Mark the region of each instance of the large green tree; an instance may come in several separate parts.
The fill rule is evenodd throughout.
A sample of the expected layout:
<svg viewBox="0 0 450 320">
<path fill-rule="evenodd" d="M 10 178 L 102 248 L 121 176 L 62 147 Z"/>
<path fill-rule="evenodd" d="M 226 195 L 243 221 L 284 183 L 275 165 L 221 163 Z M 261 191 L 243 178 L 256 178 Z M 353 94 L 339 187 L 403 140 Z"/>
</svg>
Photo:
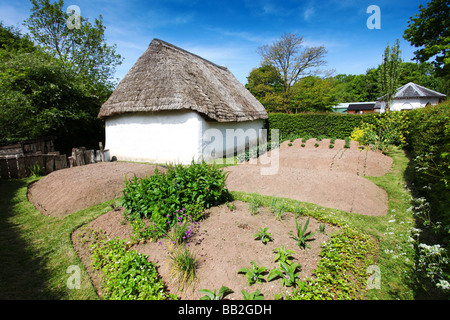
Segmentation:
<svg viewBox="0 0 450 320">
<path fill-rule="evenodd" d="M 0 22 L 0 142 L 8 142 L 36 138 L 42 136 L 53 135 L 57 136 L 56 145 L 58 150 L 64 153 L 69 153 L 72 147 L 82 146 L 91 147 L 98 146 L 98 142 L 104 140 L 104 129 L 103 122 L 96 118 L 101 105 L 111 93 L 109 86 L 89 81 L 83 74 L 74 72 L 71 64 L 58 59 L 53 55 L 32 43 L 28 36 L 24 36 L 15 28 L 4 26 Z"/>
<path fill-rule="evenodd" d="M 284 33 L 281 38 L 275 41 L 270 45 L 265 45 L 259 48 L 258 51 L 262 59 L 262 65 L 270 65 L 274 67 L 281 76 L 282 93 L 283 103 L 282 108 L 286 111 L 290 111 L 290 101 L 292 97 L 292 86 L 301 79 L 307 76 L 315 75 L 319 72 L 319 68 L 327 63 L 324 59 L 327 52 L 323 46 L 313 47 L 305 47 L 303 38 L 300 35 L 291 33 Z"/>
<path fill-rule="evenodd" d="M 280 111 L 283 103 L 282 98 L 282 81 L 281 76 L 274 66 L 270 65 L 265 65 L 253 69 L 247 79 L 247 83 L 245 86 L 264 106 L 268 112 L 273 112 Z"/>
<path fill-rule="evenodd" d="M 332 78 L 325 78 L 325 79 L 315 76 L 310 76 L 302 79 L 293 85 L 292 91 L 293 91 L 291 102 L 291 109 L 294 113 L 303 112 L 321 112 L 332 111 L 331 106 L 335 103 L 334 90 L 334 82 Z"/>
<path fill-rule="evenodd" d="M 426 6 L 419 5 L 419 13 L 411 17 L 407 28 L 402 36 L 414 46 L 419 48 L 415 53 L 415 59 L 420 62 L 432 61 L 436 67 L 439 75 L 449 80 L 450 76 L 450 0 L 430 0 Z"/>
<path fill-rule="evenodd" d="M 65 63 L 69 64 L 74 72 L 81 74 L 89 78 L 89 80 L 103 85 L 108 84 L 112 85 L 115 67 L 121 64 L 123 59 L 116 51 L 116 45 L 109 46 L 106 42 L 104 33 L 105 29 L 101 15 L 91 24 L 88 19 L 74 12 L 70 15 L 64 9 L 64 0 L 59 0 L 53 3 L 48 0 L 31 0 L 32 5 L 30 17 L 24 23 L 28 28 L 32 39 L 47 51 Z M 79 19 L 79 27 L 73 27 L 72 25 L 74 19 Z"/>
</svg>

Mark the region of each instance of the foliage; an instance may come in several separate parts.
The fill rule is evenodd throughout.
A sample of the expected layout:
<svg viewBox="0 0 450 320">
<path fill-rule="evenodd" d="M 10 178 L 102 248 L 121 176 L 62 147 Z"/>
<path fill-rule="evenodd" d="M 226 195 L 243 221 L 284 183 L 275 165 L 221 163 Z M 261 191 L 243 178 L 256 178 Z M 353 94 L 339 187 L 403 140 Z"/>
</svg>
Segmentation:
<svg viewBox="0 0 450 320">
<path fill-rule="evenodd" d="M 279 262 L 283 262 L 289 264 L 291 264 L 292 263 L 291 258 L 292 260 L 292 255 L 296 253 L 292 250 L 286 249 L 285 246 L 282 246 L 282 248 L 276 248 L 273 250 L 276 254 L 274 261 L 274 262 L 278 261 Z"/>
<path fill-rule="evenodd" d="M 265 297 L 261 294 L 260 290 L 256 290 L 256 291 L 252 293 L 248 293 L 247 291 L 243 290 L 241 290 L 241 292 L 243 296 L 243 300 L 263 300 L 264 298 Z"/>
<path fill-rule="evenodd" d="M 310 218 L 308 218 L 304 226 L 303 225 L 303 224 L 298 225 L 298 221 L 296 218 L 296 234 L 294 234 L 290 233 L 291 237 L 296 241 L 298 246 L 301 248 L 305 249 L 306 247 L 309 248 L 311 246 L 307 245 L 307 241 L 312 241 L 311 237 L 315 234 L 307 231 L 308 226 L 310 221 Z"/>
<path fill-rule="evenodd" d="M 263 274 L 266 270 L 268 268 L 264 267 L 257 267 L 257 266 L 253 260 L 249 263 L 251 263 L 251 267 L 249 268 L 242 268 L 238 270 L 238 273 L 245 273 L 246 276 L 248 281 L 249 285 L 252 285 L 256 283 L 261 283 L 265 280 Z"/>
<path fill-rule="evenodd" d="M 40 177 L 40 176 L 44 175 L 44 168 L 41 168 L 38 162 L 34 162 L 36 163 L 30 168 L 31 176 L 34 178 Z"/>
<path fill-rule="evenodd" d="M 93 146 L 103 139 L 104 131 L 103 123 L 97 117 L 99 108 L 111 92 L 110 89 L 100 84 L 94 85 L 79 74 L 73 72 L 70 65 L 66 64 L 46 53 L 40 48 L 27 45 L 28 38 L 17 33 L 8 32 L 8 28 L 0 27 L 4 49 L 0 49 L 0 99 L 2 106 L 0 110 L 0 135 L 2 140 L 9 142 L 36 138 L 51 135 L 57 136 L 56 146 L 61 152 L 66 153 L 77 145 Z"/>
<path fill-rule="evenodd" d="M 121 64 L 123 59 L 120 55 L 116 53 L 116 45 L 108 46 L 105 39 L 105 26 L 103 25 L 102 16 L 95 20 L 94 26 L 84 17 L 80 15 L 80 28 L 69 28 L 67 22 L 69 15 L 63 11 L 64 4 L 64 0 L 59 0 L 52 4 L 49 0 L 31 0 L 32 5 L 30 17 L 25 22 L 34 41 L 56 57 L 65 64 L 70 64 L 74 73 L 83 75 L 93 82 L 113 86 L 109 82 L 115 71 L 115 67 Z"/>
<path fill-rule="evenodd" d="M 439 105 L 416 110 L 412 110 L 409 114 L 411 118 L 411 123 L 406 137 L 413 162 L 414 168 L 414 181 L 418 190 L 419 194 L 426 198 L 430 203 L 433 220 L 440 221 L 446 226 L 450 226 L 450 198 L 449 193 L 450 187 L 449 183 L 450 161 L 450 102 L 447 101 Z"/>
<path fill-rule="evenodd" d="M 169 253 L 170 275 L 174 281 L 176 281 L 182 290 L 191 284 L 196 278 L 196 272 L 198 265 L 199 261 L 192 249 L 191 249 L 186 245 L 176 245 Z"/>
<path fill-rule="evenodd" d="M 334 113 L 313 113 L 295 114 L 269 113 L 266 125 L 270 130 L 275 129 L 279 129 L 280 139 L 282 141 L 287 139 L 292 135 L 303 137 L 317 137 L 321 135 L 328 137 L 333 137 L 339 139 L 343 139 L 350 136 L 354 128 L 360 125 L 364 122 L 373 122 L 372 118 L 379 117 L 379 114 L 353 115 L 349 114 L 349 115 Z"/>
<path fill-rule="evenodd" d="M 296 282 L 299 276 L 300 267 L 301 267 L 300 264 L 292 263 L 293 264 L 288 264 L 284 262 L 281 261 L 279 262 L 280 268 L 275 268 L 270 271 L 268 276 L 267 281 L 271 281 L 274 279 L 281 277 L 282 285 L 285 286 L 289 287 L 295 285 Z"/>
<path fill-rule="evenodd" d="M 104 298 L 114 300 L 129 300 L 133 299 L 146 300 L 156 300 L 177 299 L 174 295 L 165 293 L 164 288 L 164 284 L 159 276 L 155 264 L 148 261 L 146 256 L 135 251 L 131 251 L 127 250 L 127 245 L 124 240 L 116 238 L 109 240 L 105 239 L 101 239 L 92 245 L 92 264 L 94 269 L 102 271 L 103 275 L 102 279 L 103 283 Z"/>
<path fill-rule="evenodd" d="M 319 229 L 316 230 L 320 233 L 323 233 L 324 235 L 326 226 L 324 223 L 322 223 L 319 225 Z"/>
<path fill-rule="evenodd" d="M 285 33 L 270 45 L 261 46 L 258 50 L 263 61 L 262 65 L 270 65 L 274 67 L 280 76 L 282 91 L 282 104 L 281 108 L 285 111 L 290 110 L 289 104 L 292 94 L 291 90 L 292 86 L 302 78 L 311 74 L 311 72 L 316 71 L 326 63 L 323 59 L 327 52 L 323 46 L 315 47 L 303 47 L 304 40 L 299 34 Z"/>
<path fill-rule="evenodd" d="M 428 2 L 426 6 L 419 5 L 420 12 L 409 19 L 408 27 L 404 32 L 403 37 L 412 45 L 420 49 L 414 52 L 416 60 L 423 62 L 429 61 L 430 59 L 434 58 L 433 64 L 439 69 L 441 74 L 448 78 L 450 74 L 450 55 L 449 51 L 450 23 L 450 13 L 448 0 L 434 0 Z"/>
<path fill-rule="evenodd" d="M 290 110 L 295 113 L 302 112 L 321 112 L 332 111 L 331 107 L 334 102 L 334 98 L 333 94 L 334 88 L 334 82 L 332 78 L 327 78 L 323 79 L 316 76 L 308 76 L 295 83 L 292 88 L 292 97 L 290 101 Z"/>
<path fill-rule="evenodd" d="M 361 288 L 365 287 L 367 278 L 366 270 L 368 266 L 373 264 L 373 255 L 375 251 L 375 241 L 368 236 L 354 229 L 346 227 L 336 234 L 332 235 L 330 240 L 324 245 L 318 265 L 314 273 L 314 279 L 308 279 L 304 281 L 297 281 L 297 288 L 293 290 L 292 295 L 284 297 L 289 300 L 324 300 L 333 299 L 337 300 L 354 299 Z"/>
<path fill-rule="evenodd" d="M 254 240 L 261 240 L 261 241 L 264 245 L 273 240 L 272 235 L 273 234 L 268 233 L 267 230 L 269 228 L 264 228 L 260 227 L 260 230 L 255 234 L 252 236 L 256 239 Z"/>
<path fill-rule="evenodd" d="M 252 70 L 247 78 L 247 83 L 245 86 L 264 106 L 268 111 L 277 111 L 282 103 L 282 98 L 281 94 L 282 90 L 281 84 L 282 80 L 280 75 L 276 69 L 276 68 L 271 65 L 264 65 L 258 68 L 255 68 Z"/>
<path fill-rule="evenodd" d="M 202 289 L 198 291 L 205 294 L 205 296 L 201 297 L 200 300 L 223 300 L 226 295 L 233 293 L 233 291 L 227 287 L 226 286 L 222 286 L 219 290 L 219 291 L 217 294 L 215 288 L 213 293 L 212 291 L 207 289 Z"/>
<path fill-rule="evenodd" d="M 400 71 L 401 56 L 400 55 L 400 43 L 397 38 L 393 47 L 391 49 L 388 44 L 385 50 L 383 57 L 383 62 L 380 69 L 380 81 L 379 79 L 380 87 L 380 92 L 383 100 L 385 104 L 386 111 L 389 111 L 391 102 L 398 88 L 398 83 Z"/>
<path fill-rule="evenodd" d="M 176 165 L 168 167 L 165 174 L 156 169 L 154 174 L 146 178 L 139 178 L 135 177 L 129 181 L 125 180 L 125 187 L 123 191 L 122 205 L 125 209 L 124 216 L 127 220 L 132 221 L 141 218 L 147 218 L 151 221 L 155 238 L 162 236 L 170 228 L 179 222 L 179 217 L 187 214 L 193 222 L 200 220 L 203 214 L 203 210 L 227 201 L 230 196 L 225 184 L 226 174 L 213 165 L 203 162 L 198 164 L 193 163 L 189 166 Z"/>
</svg>

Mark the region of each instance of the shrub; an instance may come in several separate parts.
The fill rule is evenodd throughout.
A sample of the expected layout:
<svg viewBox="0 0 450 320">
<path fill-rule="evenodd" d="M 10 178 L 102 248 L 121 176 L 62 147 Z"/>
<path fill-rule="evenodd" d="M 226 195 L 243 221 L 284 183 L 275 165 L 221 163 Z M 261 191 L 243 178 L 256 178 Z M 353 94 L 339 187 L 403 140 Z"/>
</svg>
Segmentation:
<svg viewBox="0 0 450 320">
<path fill-rule="evenodd" d="M 360 125 L 363 121 L 371 123 L 375 119 L 381 115 L 377 114 L 355 115 L 349 115 L 333 113 L 325 113 L 321 114 L 317 113 L 291 114 L 275 113 L 269 113 L 266 125 L 269 129 L 279 129 L 280 139 L 285 140 L 292 136 L 309 137 L 331 137 L 341 139 L 350 136 L 354 128 Z"/>
<path fill-rule="evenodd" d="M 125 209 L 124 216 L 127 220 L 132 221 L 148 218 L 150 222 L 149 228 L 155 237 L 161 237 L 169 228 L 173 227 L 175 223 L 179 222 L 178 218 L 182 216 L 181 212 L 191 216 L 193 221 L 201 220 L 203 210 L 230 200 L 230 194 L 225 186 L 226 173 L 213 166 L 204 163 L 187 166 L 178 165 L 169 167 L 165 173 L 156 170 L 155 174 L 146 178 L 139 178 L 135 177 L 129 181 L 125 180 L 125 187 L 123 191 L 122 205 Z"/>
<path fill-rule="evenodd" d="M 136 299 L 143 300 L 157 300 L 176 299 L 175 295 L 165 293 L 164 288 L 164 284 L 157 271 L 156 264 L 149 262 L 146 256 L 135 251 L 128 251 L 126 241 L 115 238 L 110 240 L 101 240 L 96 242 L 92 247 L 92 252 L 93 268 L 104 272 L 102 277 L 104 294 L 105 299 L 118 300 L 132 300 Z"/>
</svg>

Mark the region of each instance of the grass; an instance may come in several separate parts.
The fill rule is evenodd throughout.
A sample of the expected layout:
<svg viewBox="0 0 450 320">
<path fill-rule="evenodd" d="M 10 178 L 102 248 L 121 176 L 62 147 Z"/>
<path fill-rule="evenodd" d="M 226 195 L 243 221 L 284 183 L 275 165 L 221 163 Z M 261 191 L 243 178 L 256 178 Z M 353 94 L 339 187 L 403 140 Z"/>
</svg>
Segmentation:
<svg viewBox="0 0 450 320">
<path fill-rule="evenodd" d="M 77 228 L 102 215 L 109 211 L 114 200 L 103 203 L 67 216 L 59 217 L 47 217 L 38 212 L 27 199 L 27 186 L 39 178 L 17 180 L 0 180 L 0 266 L 2 271 L 0 275 L 0 299 L 51 299 L 64 300 L 68 299 L 81 300 L 99 299 L 84 267 L 72 246 L 71 235 Z M 359 215 L 284 198 L 279 198 L 239 192 L 232 192 L 234 199 L 269 207 L 275 203 L 282 203 L 286 211 L 309 216 L 334 225 L 349 226 L 369 236 L 376 241 L 378 250 L 374 261 L 381 271 L 381 288 L 369 290 L 365 293 L 367 299 L 414 299 L 415 295 L 412 279 L 414 259 L 414 253 L 408 241 L 410 228 L 414 226 L 414 221 L 407 209 L 410 205 L 410 194 L 405 187 L 406 183 L 405 172 L 408 161 L 403 151 L 393 148 L 389 154 L 394 159 L 393 170 L 383 177 L 365 177 L 386 190 L 389 196 L 389 213 L 385 216 L 378 217 Z M 73 265 L 79 266 L 81 270 L 81 289 L 68 289 L 67 284 L 70 275 L 66 270 Z M 363 278 L 370 275 L 362 275 Z"/>
<path fill-rule="evenodd" d="M 27 201 L 27 185 L 38 179 L 25 179 L 21 180 L 0 180 L 0 265 L 1 271 L 0 278 L 2 285 L 0 291 L 0 299 L 30 299 L 34 300 L 47 299 L 97 299 L 97 295 L 83 266 L 77 254 L 73 248 L 70 236 L 72 232 L 82 225 L 109 211 L 112 201 L 97 205 L 83 211 L 63 217 L 47 217 L 38 212 L 31 203 Z M 68 268 L 73 265 L 79 266 L 81 271 L 81 289 L 68 289 L 67 281 L 71 275 L 66 272 Z"/>
</svg>

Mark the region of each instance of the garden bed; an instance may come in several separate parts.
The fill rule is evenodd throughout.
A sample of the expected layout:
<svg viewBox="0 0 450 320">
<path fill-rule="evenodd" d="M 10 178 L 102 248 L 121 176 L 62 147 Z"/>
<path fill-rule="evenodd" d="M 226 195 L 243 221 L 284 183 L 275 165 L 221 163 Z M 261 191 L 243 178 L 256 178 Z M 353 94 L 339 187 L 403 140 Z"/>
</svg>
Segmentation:
<svg viewBox="0 0 450 320">
<path fill-rule="evenodd" d="M 333 149 L 329 149 L 330 139 L 325 139 L 318 142 L 314 139 L 309 139 L 302 148 L 300 139 L 296 139 L 290 148 L 287 141 L 280 145 L 280 164 L 278 172 L 271 176 L 260 176 L 260 166 L 244 164 L 225 168 L 230 173 L 227 180 L 227 188 L 232 191 L 242 191 L 289 198 L 356 213 L 377 216 L 387 214 L 387 192 L 361 176 L 381 176 L 388 172 L 392 165 L 392 159 L 378 152 L 367 150 L 359 150 L 356 142 L 352 141 L 349 148 L 344 148 L 344 140 L 336 140 Z M 54 216 L 70 214 L 88 207 L 120 196 L 124 186 L 124 174 L 128 178 L 152 175 L 156 166 L 135 163 L 109 162 L 65 169 L 53 172 L 30 186 L 28 196 L 31 203 L 45 215 Z M 163 172 L 164 167 L 158 167 Z M 315 147 L 316 142 L 319 146 Z"/>
<path fill-rule="evenodd" d="M 226 204 L 209 208 L 207 218 L 194 228 L 193 235 L 188 241 L 189 247 L 196 255 L 199 260 L 196 281 L 184 291 L 180 291 L 178 283 L 172 281 L 169 272 L 169 256 L 167 251 L 172 245 L 165 240 L 156 242 L 149 242 L 133 245 L 129 250 L 135 250 L 148 256 L 150 261 L 158 264 L 158 271 L 166 284 L 169 292 L 175 294 L 181 299 L 198 299 L 204 295 L 197 290 L 203 289 L 218 290 L 222 285 L 234 290 L 226 299 L 242 299 L 241 289 L 251 293 L 259 289 L 266 299 L 274 299 L 276 294 L 290 292 L 293 287 L 283 287 L 280 278 L 259 284 L 249 285 L 244 274 L 238 274 L 239 268 L 250 267 L 250 260 L 254 261 L 258 267 L 267 267 L 267 271 L 264 275 L 265 280 L 271 269 L 279 267 L 277 262 L 274 262 L 275 254 L 273 250 L 282 246 L 295 252 L 293 262 L 301 264 L 299 278 L 303 280 L 311 276 L 320 258 L 321 245 L 328 240 L 333 232 L 338 231 L 337 227 L 326 225 L 324 233 L 318 232 L 320 222 L 311 218 L 308 228 L 314 234 L 308 244 L 310 248 L 301 249 L 288 233 L 296 231 L 295 219 L 292 213 L 285 213 L 281 220 L 275 219 L 275 215 L 267 208 L 260 208 L 258 213 L 253 215 L 249 213 L 249 204 L 241 201 L 234 201 L 236 209 L 231 211 Z M 88 242 L 82 241 L 86 238 L 87 230 L 103 230 L 110 239 L 115 237 L 131 240 L 132 230 L 128 223 L 123 222 L 122 208 L 118 208 L 102 216 L 76 231 L 72 237 L 74 245 L 91 278 L 94 285 L 101 297 L 99 272 L 92 270 Z M 264 244 L 252 236 L 262 228 L 267 228 L 274 240 Z M 304 224 L 307 218 L 300 216 L 298 222 Z"/>
<path fill-rule="evenodd" d="M 148 176 L 154 173 L 156 166 L 136 163 L 114 162 L 104 162 L 54 171 L 31 185 L 28 191 L 28 199 L 42 214 L 50 216 L 61 216 L 70 214 L 89 207 L 121 196 L 124 185 L 124 175 L 131 179 L 133 176 L 142 177 Z M 164 172 L 164 167 L 158 167 L 158 170 Z"/>
</svg>

